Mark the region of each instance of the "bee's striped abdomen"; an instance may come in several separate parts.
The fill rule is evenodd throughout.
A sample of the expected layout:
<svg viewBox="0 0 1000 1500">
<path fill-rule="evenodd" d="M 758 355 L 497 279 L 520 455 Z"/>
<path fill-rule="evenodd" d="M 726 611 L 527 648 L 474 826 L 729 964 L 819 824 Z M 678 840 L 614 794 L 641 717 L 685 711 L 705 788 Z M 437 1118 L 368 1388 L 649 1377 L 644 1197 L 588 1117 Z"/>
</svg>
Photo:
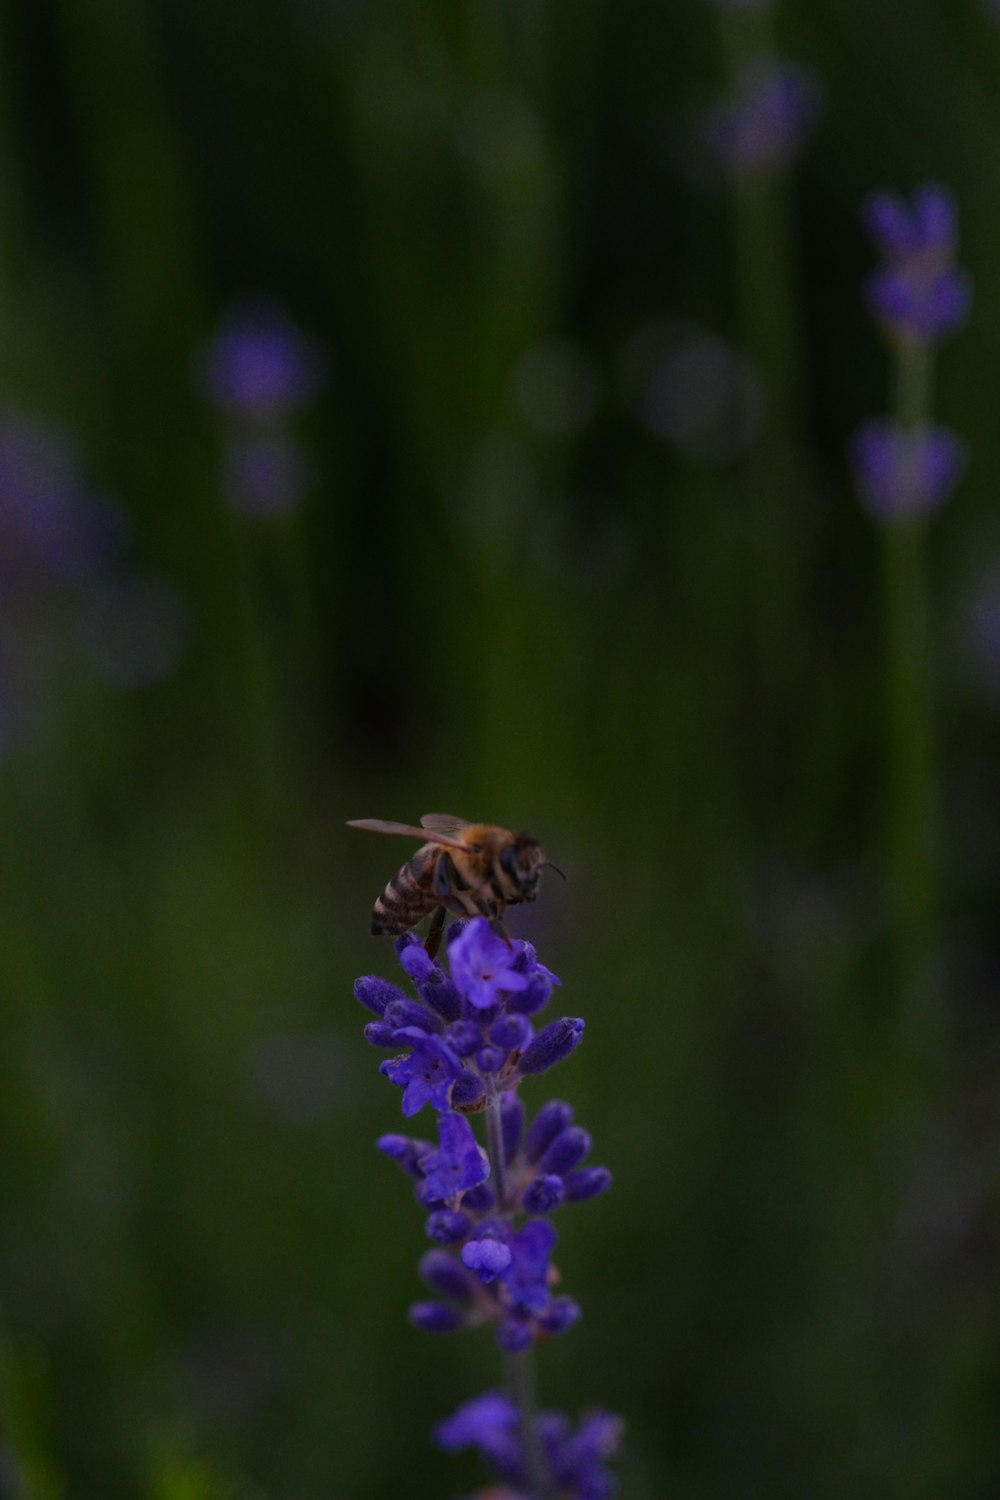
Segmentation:
<svg viewBox="0 0 1000 1500">
<path fill-rule="evenodd" d="M 397 936 L 409 931 L 439 903 L 433 888 L 433 875 L 439 851 L 436 846 L 425 846 L 394 875 L 374 904 L 371 927 L 373 935 Z"/>
</svg>

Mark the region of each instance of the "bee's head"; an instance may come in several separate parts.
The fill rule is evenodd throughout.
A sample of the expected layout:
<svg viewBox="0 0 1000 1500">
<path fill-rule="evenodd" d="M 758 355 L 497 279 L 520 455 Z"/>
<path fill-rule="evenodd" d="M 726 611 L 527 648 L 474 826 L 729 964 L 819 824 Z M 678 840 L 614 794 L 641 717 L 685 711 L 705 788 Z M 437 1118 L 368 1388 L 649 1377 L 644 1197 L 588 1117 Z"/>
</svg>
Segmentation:
<svg viewBox="0 0 1000 1500">
<path fill-rule="evenodd" d="M 540 879 L 541 866 L 545 861 L 545 853 L 539 841 L 528 834 L 517 834 L 501 855 L 500 862 L 505 872 L 517 890 L 522 901 L 533 901 L 537 895 Z"/>
</svg>

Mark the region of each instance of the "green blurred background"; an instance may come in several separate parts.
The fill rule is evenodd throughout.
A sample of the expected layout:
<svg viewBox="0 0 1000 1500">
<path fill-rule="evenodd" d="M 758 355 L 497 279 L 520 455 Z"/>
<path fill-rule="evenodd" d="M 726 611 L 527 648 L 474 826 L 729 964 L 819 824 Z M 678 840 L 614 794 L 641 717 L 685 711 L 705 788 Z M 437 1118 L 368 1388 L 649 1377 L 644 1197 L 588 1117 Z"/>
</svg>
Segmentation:
<svg viewBox="0 0 1000 1500">
<path fill-rule="evenodd" d="M 0 1115 L 0 1495 L 26 1500 L 417 1500 L 473 1490 L 479 1466 L 432 1449 L 430 1425 L 500 1375 L 489 1336 L 434 1340 L 408 1329 L 423 1220 L 374 1137 L 399 1127 L 399 1102 L 364 1042 L 352 977 L 396 969 L 390 946 L 368 937 L 369 906 L 407 847 L 345 831 L 347 817 L 417 818 L 428 807 L 531 829 L 569 876 L 511 924 L 564 979 L 558 1005 L 587 1019 L 586 1043 L 554 1077 L 525 1085 L 528 1106 L 568 1096 L 616 1180 L 612 1195 L 560 1215 L 559 1265 L 585 1321 L 539 1355 L 543 1402 L 574 1412 L 595 1402 L 626 1415 L 623 1496 L 706 1500 L 753 1496 L 983 1500 L 1000 1492 L 998 1239 L 1000 519 L 996 349 L 1000 348 L 1000 26 L 976 0 L 777 6 L 773 47 L 817 71 L 826 105 L 795 166 L 732 183 L 699 152 L 699 117 L 756 27 L 697 0 L 6 0 L 0 9 Z M 920 953 L 901 951 L 887 862 L 883 537 L 852 496 L 844 448 L 858 422 L 886 407 L 890 365 L 858 292 L 872 257 L 858 214 L 865 193 L 929 179 L 953 186 L 975 295 L 971 323 L 941 354 L 936 409 L 970 446 L 969 479 L 927 536 L 935 736 L 933 918 Z M 300 503 L 248 515 L 223 482 L 235 429 L 199 389 L 199 352 L 246 298 L 269 298 L 322 356 L 323 379 L 280 428 L 311 476 Z M 28 429 L 53 486 L 57 449 L 102 512 L 108 566 L 44 571 L 24 563 L 4 491 L 4 441 Z"/>
</svg>

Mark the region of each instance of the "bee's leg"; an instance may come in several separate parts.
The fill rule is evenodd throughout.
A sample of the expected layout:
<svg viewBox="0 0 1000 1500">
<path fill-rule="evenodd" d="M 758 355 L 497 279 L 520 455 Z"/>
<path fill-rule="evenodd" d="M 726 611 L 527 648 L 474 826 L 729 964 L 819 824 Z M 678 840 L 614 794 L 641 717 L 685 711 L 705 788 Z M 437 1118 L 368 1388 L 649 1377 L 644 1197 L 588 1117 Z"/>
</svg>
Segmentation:
<svg viewBox="0 0 1000 1500">
<path fill-rule="evenodd" d="M 495 917 L 490 920 L 489 924 L 492 931 L 503 939 L 509 949 L 513 949 L 513 943 L 509 935 L 506 930 L 502 917 Z"/>
<path fill-rule="evenodd" d="M 436 908 L 430 925 L 425 943 L 425 951 L 432 960 L 436 955 L 440 946 L 446 912 L 446 908 L 442 905 Z"/>
<path fill-rule="evenodd" d="M 446 854 L 442 854 L 438 861 L 433 883 L 433 890 L 443 909 L 460 918 L 469 916 L 467 907 L 461 896 L 456 894 L 454 887 L 459 886 L 465 890 L 464 882 L 460 881 L 451 858 Z"/>
</svg>

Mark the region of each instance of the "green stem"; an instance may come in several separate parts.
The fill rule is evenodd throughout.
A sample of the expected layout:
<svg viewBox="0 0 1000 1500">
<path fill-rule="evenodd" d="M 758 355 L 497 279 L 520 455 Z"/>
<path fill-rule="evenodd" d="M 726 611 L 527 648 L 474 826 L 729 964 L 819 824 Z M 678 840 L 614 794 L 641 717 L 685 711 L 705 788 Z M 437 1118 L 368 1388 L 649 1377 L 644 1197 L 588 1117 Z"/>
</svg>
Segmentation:
<svg viewBox="0 0 1000 1500">
<path fill-rule="evenodd" d="M 530 1492 L 535 1500 L 550 1500 L 552 1491 L 544 1455 L 537 1431 L 538 1408 L 534 1348 L 530 1347 L 525 1350 L 505 1355 L 507 1385 L 518 1411 L 520 1429 L 525 1456 L 525 1466 Z"/>
<path fill-rule="evenodd" d="M 736 307 L 740 342 L 762 379 L 764 403 L 759 432 L 742 468 L 748 516 L 747 601 L 753 647 L 753 692 L 760 711 L 755 758 L 755 793 L 764 819 L 770 828 L 786 796 L 785 786 L 774 774 L 784 724 L 797 701 L 807 646 L 802 630 L 801 583 L 797 538 L 802 500 L 796 435 L 800 427 L 800 339 L 794 244 L 788 174 L 781 166 L 764 164 L 744 166 L 735 173 L 731 192 Z M 735 89 L 748 66 L 768 67 L 776 57 L 766 15 L 720 15 L 722 49 L 729 81 Z"/>
<path fill-rule="evenodd" d="M 552 1490 L 544 1453 L 538 1436 L 537 1423 L 538 1410 L 533 1347 L 505 1355 L 506 1384 L 518 1410 L 520 1436 L 524 1454 L 526 1475 L 533 1500 L 551 1500 Z M 484 1115 L 490 1169 L 499 1211 L 506 1212 L 506 1179 L 500 1106 L 501 1096 L 493 1076 L 487 1079 L 487 1091 Z"/>
<path fill-rule="evenodd" d="M 885 572 L 889 762 L 888 857 L 892 907 L 894 976 L 898 998 L 910 1026 L 922 1032 L 928 1023 L 937 922 L 934 864 L 936 835 L 936 756 L 932 685 L 931 636 L 927 584 L 926 523 L 922 516 L 911 516 L 892 524 L 886 531 Z M 928 421 L 931 398 L 931 364 L 928 349 L 908 344 L 898 353 L 896 418 L 903 431 L 912 432 Z"/>
<path fill-rule="evenodd" d="M 506 1186 L 506 1174 L 504 1156 L 500 1107 L 501 1093 L 497 1086 L 495 1078 L 491 1075 L 487 1080 L 486 1104 L 484 1110 L 484 1116 L 487 1140 L 487 1152 L 490 1164 L 490 1174 L 496 1196 L 498 1212 L 505 1212 Z"/>
</svg>

